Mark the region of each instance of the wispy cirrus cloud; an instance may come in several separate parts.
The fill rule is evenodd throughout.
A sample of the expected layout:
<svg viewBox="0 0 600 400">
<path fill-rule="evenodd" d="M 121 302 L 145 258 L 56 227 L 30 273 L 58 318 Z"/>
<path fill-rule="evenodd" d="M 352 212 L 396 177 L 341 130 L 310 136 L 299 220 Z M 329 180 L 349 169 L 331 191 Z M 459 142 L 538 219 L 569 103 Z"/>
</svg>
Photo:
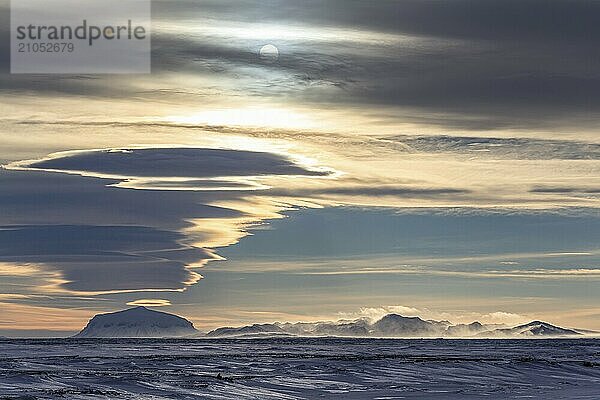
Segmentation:
<svg viewBox="0 0 600 400">
<path fill-rule="evenodd" d="M 499 271 L 495 270 L 487 271 L 486 270 L 476 271 L 444 270 L 437 270 L 420 267 L 415 267 L 405 266 L 397 268 L 369 268 L 350 270 L 298 272 L 298 274 L 330 276 L 391 275 L 416 275 L 423 276 L 432 275 L 453 277 L 474 278 L 526 279 L 539 280 L 551 279 L 562 280 L 575 279 L 600 280 L 600 269 L 545 269 L 541 268 L 535 269 Z"/>
</svg>

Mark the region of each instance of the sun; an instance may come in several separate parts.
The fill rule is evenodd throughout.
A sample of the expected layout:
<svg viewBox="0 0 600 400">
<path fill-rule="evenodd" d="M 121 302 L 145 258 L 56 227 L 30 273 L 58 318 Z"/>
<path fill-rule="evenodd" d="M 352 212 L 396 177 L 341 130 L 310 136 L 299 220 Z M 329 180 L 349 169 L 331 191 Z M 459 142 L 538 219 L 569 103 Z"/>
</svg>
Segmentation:
<svg viewBox="0 0 600 400">
<path fill-rule="evenodd" d="M 262 47 L 259 51 L 260 58 L 265 61 L 270 62 L 274 62 L 278 61 L 280 55 L 279 50 L 276 46 L 271 44 L 267 44 Z"/>
</svg>

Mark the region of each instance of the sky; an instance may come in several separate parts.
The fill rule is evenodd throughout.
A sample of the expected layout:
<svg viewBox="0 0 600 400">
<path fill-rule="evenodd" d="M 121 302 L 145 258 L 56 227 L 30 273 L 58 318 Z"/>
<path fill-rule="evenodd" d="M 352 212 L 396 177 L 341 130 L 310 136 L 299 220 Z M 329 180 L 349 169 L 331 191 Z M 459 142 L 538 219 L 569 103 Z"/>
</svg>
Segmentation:
<svg viewBox="0 0 600 400">
<path fill-rule="evenodd" d="M 93 314 L 146 304 L 190 318 L 200 330 L 258 322 L 328 320 L 399 313 L 460 322 L 520 323 L 539 318 L 563 326 L 600 330 L 600 137 L 597 131 L 600 120 L 600 3 L 594 1 L 520 0 L 265 0 L 153 0 L 152 73 L 147 75 L 10 75 L 8 0 L 0 0 L 0 263 L 0 336 L 55 336 L 77 332 Z M 268 44 L 278 47 L 278 60 L 261 58 L 259 49 Z"/>
</svg>

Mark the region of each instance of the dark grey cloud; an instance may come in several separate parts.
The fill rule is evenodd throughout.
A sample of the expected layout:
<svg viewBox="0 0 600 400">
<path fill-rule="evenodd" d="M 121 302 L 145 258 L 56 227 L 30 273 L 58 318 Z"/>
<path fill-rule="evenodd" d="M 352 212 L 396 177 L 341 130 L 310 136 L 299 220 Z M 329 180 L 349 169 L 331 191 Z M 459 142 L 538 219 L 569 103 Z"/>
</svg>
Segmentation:
<svg viewBox="0 0 600 400">
<path fill-rule="evenodd" d="M 437 119 L 421 116 L 423 121 L 473 129 L 548 125 L 570 116 L 576 119 L 592 119 L 589 112 L 600 107 L 600 57 L 595 49 L 600 37 L 600 3 L 589 1 L 504 0 L 396 1 L 373 2 L 340 0 L 296 2 L 277 0 L 259 4 L 242 1 L 181 3 L 176 7 L 163 2 L 158 8 L 167 15 L 181 15 L 182 9 L 200 10 L 222 21 L 257 22 L 268 24 L 307 24 L 316 27 L 339 27 L 356 31 L 367 29 L 377 32 L 413 35 L 413 41 L 395 43 L 344 43 L 342 38 L 337 43 L 312 43 L 272 39 L 281 47 L 282 58 L 276 66 L 266 66 L 288 76 L 271 80 L 256 73 L 254 86 L 242 84 L 242 90 L 257 90 L 259 95 L 273 94 L 272 85 L 282 93 L 291 94 L 304 101 L 327 103 L 364 104 L 413 107 L 440 113 L 459 114 L 455 119 Z M 235 38 L 225 47 L 218 37 L 199 43 L 184 35 L 180 37 L 158 36 L 157 43 L 164 41 L 165 57 L 158 56 L 157 61 L 164 59 L 172 62 L 187 60 L 188 64 L 232 74 L 239 73 L 242 65 L 260 68 L 260 61 L 251 50 L 261 43 Z"/>
<path fill-rule="evenodd" d="M 194 274 L 185 268 L 191 264 L 200 264 L 213 257 L 209 251 L 189 244 L 190 238 L 180 233 L 182 229 L 190 227 L 189 218 L 229 218 L 243 216 L 238 211 L 207 205 L 217 199 L 226 199 L 234 195 L 229 192 L 215 193 L 178 192 L 126 190 L 107 186 L 117 181 L 54 173 L 0 170 L 0 261 L 20 265 L 30 263 L 40 265 L 43 271 L 56 273 L 67 281 L 61 287 L 66 290 L 87 292 L 156 289 L 181 289 L 194 279 Z"/>
<path fill-rule="evenodd" d="M 56 272 L 67 282 L 62 285 L 63 289 L 80 292 L 149 290 L 174 290 L 183 288 L 184 282 L 194 281 L 194 275 L 186 267 L 187 263 L 196 263 L 213 258 L 210 253 L 204 250 L 183 245 L 184 238 L 181 234 L 144 227 L 127 226 L 53 225 L 30 225 L 26 226 L 0 226 L 0 261 L 21 264 L 33 263 L 42 265 L 45 272 Z M 168 250 L 168 257 L 163 253 Z"/>
<path fill-rule="evenodd" d="M 597 122 L 591 113 L 600 108 L 600 57 L 595 49 L 600 37 L 600 3 L 588 1 L 495 0 L 407 1 L 368 2 L 364 1 L 310 1 L 301 3 L 279 0 L 258 5 L 243 1 L 219 3 L 209 2 L 197 4 L 198 8 L 225 21 L 308 24 L 317 27 L 339 27 L 356 31 L 369 30 L 388 33 L 413 35 L 413 41 L 393 43 L 344 43 L 342 38 L 337 42 L 300 42 L 273 39 L 281 48 L 281 58 L 276 66 L 264 66 L 251 50 L 260 44 L 235 38 L 234 45 L 223 46 L 219 39 L 212 38 L 203 42 L 166 36 L 156 38 L 158 43 L 164 40 L 165 58 L 158 53 L 155 61 L 184 62 L 186 68 L 193 66 L 232 75 L 246 74 L 249 83 L 240 82 L 240 91 L 261 96 L 285 95 L 307 103 L 407 107 L 422 110 L 413 117 L 414 121 L 471 129 L 542 126 L 551 127 L 559 120 L 572 119 L 571 124 Z M 277 78 L 257 73 L 248 75 L 247 66 L 277 73 Z M 430 113 L 451 114 L 441 118 Z"/>
<path fill-rule="evenodd" d="M 7 74 L 10 70 L 10 35 L 8 29 L 10 26 L 10 0 L 0 0 L 0 76 Z"/>
<path fill-rule="evenodd" d="M 600 107 L 600 55 L 596 49 L 600 38 L 600 2 L 585 0 L 402 0 L 378 1 L 354 0 L 308 1 L 272 0 L 258 3 L 242 0 L 222 1 L 154 1 L 155 21 L 201 28 L 205 23 L 249 29 L 248 23 L 302 26 L 312 29 L 341 28 L 350 32 L 367 33 L 375 40 L 352 42 L 341 33 L 337 39 L 329 36 L 315 40 L 284 38 L 257 39 L 213 34 L 181 31 L 156 32 L 153 36 L 153 77 L 148 81 L 155 88 L 141 92 L 136 79 L 39 76 L 0 76 L 3 91 L 11 93 L 27 90 L 42 93 L 126 98 L 131 97 L 175 102 L 185 97 L 254 95 L 263 98 L 282 98 L 286 101 L 330 107 L 381 108 L 381 118 L 397 119 L 397 108 L 415 109 L 403 120 L 466 129 L 524 128 L 597 126 Z M 180 88 L 170 87 L 163 78 L 181 74 L 218 76 L 220 81 L 209 86 L 188 81 Z M 265 40 L 273 42 L 282 50 L 279 63 L 265 64 L 256 54 Z M 408 35 L 408 40 L 377 40 L 378 33 Z"/>
<path fill-rule="evenodd" d="M 158 188 L 162 190 L 166 190 L 171 189 L 213 191 L 231 190 L 242 191 L 255 190 L 262 187 L 257 184 L 224 180 L 193 179 L 182 181 L 174 181 L 155 179 L 157 180 L 145 180 L 142 182 L 136 182 L 134 187 L 148 188 Z"/>
<path fill-rule="evenodd" d="M 600 160 L 600 144 L 578 141 L 541 139 L 523 138 L 495 138 L 452 136 L 406 136 L 400 135 L 393 137 L 385 137 L 385 139 L 405 144 L 408 151 L 428 153 L 446 153 L 482 157 L 492 157 L 498 159 L 544 160 L 558 159 L 563 160 Z"/>
<path fill-rule="evenodd" d="M 360 196 L 371 196 L 375 197 L 382 196 L 392 196 L 402 198 L 418 198 L 423 199 L 442 198 L 450 195 L 454 198 L 471 193 L 468 189 L 450 188 L 423 188 L 407 186 L 364 186 L 344 186 L 314 189 L 303 189 L 293 190 L 277 189 L 269 190 L 268 193 L 272 195 L 289 196 L 314 196 L 318 197 L 322 196 L 335 195 Z"/>
<path fill-rule="evenodd" d="M 309 170 L 298 165 L 286 157 L 272 153 L 221 149 L 193 148 L 140 148 L 131 149 L 98 150 L 70 153 L 40 161 L 29 163 L 28 167 L 34 169 L 46 169 L 66 171 L 83 171 L 91 173 L 107 174 L 128 177 L 174 177 L 193 178 L 235 176 L 291 175 L 324 176 L 326 172 Z"/>
<path fill-rule="evenodd" d="M 593 36 L 599 34 L 600 5 L 597 1 L 541 0 L 394 0 L 374 2 L 361 0 L 306 0 L 301 2 L 286 0 L 269 0 L 258 2 L 241 0 L 207 1 L 158 1 L 154 2 L 154 10 L 156 18 L 189 18 L 190 13 L 204 13 L 216 18 L 249 22 L 278 23 L 292 23 L 300 21 L 317 26 L 343 26 L 348 28 L 410 33 L 420 35 L 466 38 L 478 37 L 495 40 L 535 39 L 542 40 L 591 40 Z"/>
<path fill-rule="evenodd" d="M 52 173 L 25 171 L 11 171 L 0 169 L 0 210 L 0 225 L 53 225 L 58 224 L 79 225 L 83 224 L 96 225 L 138 225 L 169 230 L 179 230 L 188 226 L 185 220 L 197 216 L 205 218 L 223 218 L 238 217 L 243 214 L 233 210 L 207 205 L 219 199 L 227 199 L 235 194 L 226 192 L 216 193 L 173 192 L 147 190 L 143 191 L 127 190 L 106 186 L 119 181 Z"/>
<path fill-rule="evenodd" d="M 218 234 L 212 227 L 209 233 L 202 231 L 202 225 L 192 225 L 189 220 L 243 217 L 242 212 L 210 205 L 216 201 L 241 200 L 241 192 L 224 191 L 219 188 L 249 189 L 249 184 L 201 179 L 222 176 L 297 175 L 320 176 L 325 173 L 304 169 L 287 157 L 273 153 L 197 148 L 142 148 L 138 149 L 101 150 L 64 153 L 60 156 L 33 163 L 28 170 L 0 169 L 0 261 L 17 265 L 36 264 L 46 273 L 54 273 L 63 280 L 62 289 L 77 292 L 99 292 L 157 290 L 179 290 L 198 280 L 198 275 L 188 269 L 188 265 L 201 265 L 215 257 L 211 251 L 190 243 Z M 113 187 L 121 180 L 87 177 L 70 174 L 44 171 L 35 169 L 57 169 L 67 172 L 82 171 L 131 177 L 158 177 L 155 183 L 166 186 L 160 178 L 189 177 L 188 185 L 201 186 L 209 190 L 204 192 L 183 191 L 135 190 Z M 194 232 L 181 233 L 193 226 Z"/>
<path fill-rule="evenodd" d="M 530 191 L 531 193 L 550 194 L 569 194 L 596 195 L 600 195 L 600 188 L 592 187 L 536 187 Z"/>
</svg>

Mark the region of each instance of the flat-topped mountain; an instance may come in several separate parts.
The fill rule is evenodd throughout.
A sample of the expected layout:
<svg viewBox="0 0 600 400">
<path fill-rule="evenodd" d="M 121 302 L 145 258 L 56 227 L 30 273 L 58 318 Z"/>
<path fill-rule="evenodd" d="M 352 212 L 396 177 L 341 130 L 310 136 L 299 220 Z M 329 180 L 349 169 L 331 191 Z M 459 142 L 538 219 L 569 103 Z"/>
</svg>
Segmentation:
<svg viewBox="0 0 600 400">
<path fill-rule="evenodd" d="M 183 337 L 199 333 L 194 327 L 192 323 L 184 318 L 172 314 L 151 310 L 144 307 L 137 307 L 130 309 L 117 312 L 97 315 L 92 318 L 84 329 L 75 336 L 77 338 L 156 338 Z"/>
</svg>

